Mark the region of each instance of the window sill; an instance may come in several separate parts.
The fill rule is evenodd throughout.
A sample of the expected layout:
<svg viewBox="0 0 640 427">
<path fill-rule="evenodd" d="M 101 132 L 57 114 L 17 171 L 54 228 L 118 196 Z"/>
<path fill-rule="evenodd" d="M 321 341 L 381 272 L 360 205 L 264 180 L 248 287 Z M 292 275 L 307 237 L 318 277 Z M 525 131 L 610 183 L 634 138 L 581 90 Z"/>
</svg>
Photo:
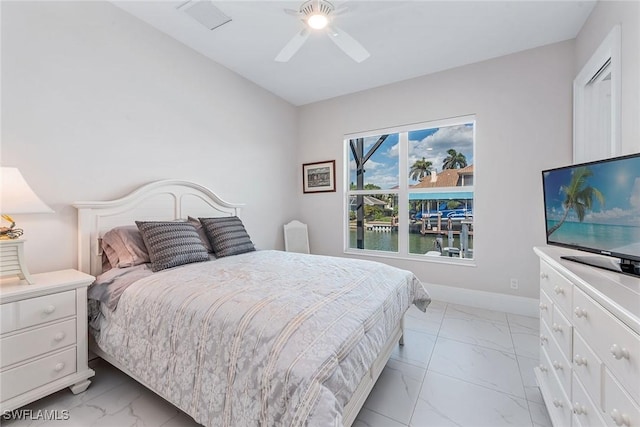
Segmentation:
<svg viewBox="0 0 640 427">
<path fill-rule="evenodd" d="M 401 254 L 369 250 L 359 250 L 347 249 L 343 252 L 351 256 L 355 255 L 369 257 L 373 257 L 411 261 L 434 263 L 470 267 L 477 267 L 475 259 L 467 259 L 454 257 L 440 256 L 433 256 L 413 254 L 401 255 Z"/>
</svg>

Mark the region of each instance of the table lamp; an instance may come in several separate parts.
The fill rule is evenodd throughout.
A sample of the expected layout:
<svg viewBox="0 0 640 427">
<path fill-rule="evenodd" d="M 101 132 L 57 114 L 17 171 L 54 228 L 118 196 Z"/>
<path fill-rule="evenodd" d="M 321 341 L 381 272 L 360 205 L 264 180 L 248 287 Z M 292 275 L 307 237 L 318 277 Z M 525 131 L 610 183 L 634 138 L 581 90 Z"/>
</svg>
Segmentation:
<svg viewBox="0 0 640 427">
<path fill-rule="evenodd" d="M 15 227 L 15 222 L 10 215 L 15 214 L 44 213 L 53 213 L 53 210 L 42 201 L 29 186 L 18 169 L 11 167 L 0 167 L 0 211 L 2 218 L 10 223 L 10 227 L 0 227 L 0 276 L 17 275 L 20 279 L 24 279 L 29 285 L 34 283 L 26 267 L 23 248 L 24 239 L 18 238 L 23 234 L 23 230 Z"/>
</svg>

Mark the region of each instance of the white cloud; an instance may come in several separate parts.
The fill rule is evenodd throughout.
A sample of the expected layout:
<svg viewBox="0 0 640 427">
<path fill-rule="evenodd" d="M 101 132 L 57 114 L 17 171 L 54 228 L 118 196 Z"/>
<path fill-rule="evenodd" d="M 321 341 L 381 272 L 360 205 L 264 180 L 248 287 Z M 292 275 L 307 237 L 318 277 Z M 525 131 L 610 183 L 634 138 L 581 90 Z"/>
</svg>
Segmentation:
<svg viewBox="0 0 640 427">
<path fill-rule="evenodd" d="M 436 132 L 419 141 L 410 141 L 409 148 L 409 157 L 415 159 L 420 159 L 423 157 L 433 163 L 436 168 L 440 169 L 444 160 L 447 156 L 447 150 L 452 149 L 465 154 L 470 164 L 473 160 L 470 156 L 473 152 L 473 127 L 462 125 L 457 126 L 450 126 L 441 128 Z"/>
</svg>

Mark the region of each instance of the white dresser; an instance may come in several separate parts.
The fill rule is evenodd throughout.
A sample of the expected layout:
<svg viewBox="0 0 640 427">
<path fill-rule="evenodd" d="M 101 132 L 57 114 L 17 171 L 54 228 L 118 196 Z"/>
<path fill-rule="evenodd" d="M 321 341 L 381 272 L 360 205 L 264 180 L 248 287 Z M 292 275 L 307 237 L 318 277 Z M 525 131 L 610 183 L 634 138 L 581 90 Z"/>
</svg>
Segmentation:
<svg viewBox="0 0 640 427">
<path fill-rule="evenodd" d="M 74 394 L 86 390 L 90 383 L 88 379 L 94 375 L 94 371 L 88 368 L 87 323 L 87 287 L 93 282 L 94 277 L 75 270 L 62 270 L 55 272 L 31 275 L 34 284 L 28 285 L 23 281 L 5 279 L 0 282 L 0 413 L 14 409 L 69 386 Z"/>
<path fill-rule="evenodd" d="M 589 426 L 640 426 L 640 279 L 560 259 L 561 255 L 590 255 L 557 247 L 537 247 L 533 249 L 540 258 L 540 364 L 535 370 L 536 378 L 554 426 L 584 427 Z"/>
</svg>

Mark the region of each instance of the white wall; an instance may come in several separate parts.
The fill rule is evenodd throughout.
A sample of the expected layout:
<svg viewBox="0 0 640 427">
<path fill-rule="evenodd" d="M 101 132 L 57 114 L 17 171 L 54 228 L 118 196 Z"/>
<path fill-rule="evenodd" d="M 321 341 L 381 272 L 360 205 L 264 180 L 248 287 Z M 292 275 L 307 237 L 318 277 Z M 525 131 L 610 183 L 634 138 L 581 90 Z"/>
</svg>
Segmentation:
<svg viewBox="0 0 640 427">
<path fill-rule="evenodd" d="M 300 163 L 336 159 L 338 185 L 342 184 L 344 163 L 343 134 L 470 114 L 476 114 L 476 153 L 474 249 L 477 267 L 375 258 L 414 272 L 423 282 L 535 298 L 539 292 L 538 260 L 531 247 L 545 243 L 542 199 L 541 170 L 570 163 L 572 138 L 572 81 L 574 77 L 574 41 L 567 41 L 378 88 L 300 107 Z M 309 224 L 312 252 L 343 257 L 343 191 L 333 193 L 301 195 L 301 219 Z M 518 278 L 520 287 L 517 291 L 510 290 L 510 278 Z"/>
<path fill-rule="evenodd" d="M 105 200 L 122 196 L 142 184 L 159 179 L 176 178 L 192 180 L 208 187 L 230 202 L 248 203 L 243 212 L 246 225 L 256 245 L 263 248 L 282 247 L 282 224 L 297 215 L 294 195 L 300 174 L 298 165 L 291 161 L 296 142 L 297 112 L 294 107 L 106 2 L 3 2 L 2 6 L 2 158 L 1 165 L 18 167 L 34 190 L 57 213 L 50 215 L 15 215 L 19 226 L 25 229 L 27 263 L 32 273 L 77 266 L 76 213 L 71 203 L 83 200 Z"/>
<path fill-rule="evenodd" d="M 615 25 L 620 23 L 621 29 L 621 134 L 622 154 L 628 154 L 640 152 L 640 1 L 599 1 L 588 18 L 575 40 L 576 52 L 575 58 L 576 74 L 580 71 Z"/>
</svg>

